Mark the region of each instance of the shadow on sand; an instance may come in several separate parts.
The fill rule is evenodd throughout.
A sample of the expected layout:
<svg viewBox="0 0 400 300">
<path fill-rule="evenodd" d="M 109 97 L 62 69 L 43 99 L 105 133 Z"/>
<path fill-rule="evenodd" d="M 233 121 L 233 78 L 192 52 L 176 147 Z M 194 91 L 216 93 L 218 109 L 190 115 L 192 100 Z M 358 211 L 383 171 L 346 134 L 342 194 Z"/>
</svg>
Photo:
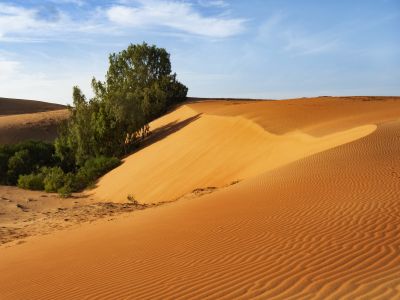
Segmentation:
<svg viewBox="0 0 400 300">
<path fill-rule="evenodd" d="M 201 112 L 199 114 L 179 122 L 175 121 L 169 123 L 150 132 L 150 134 L 142 140 L 138 148 L 129 154 L 127 156 L 131 155 L 157 142 L 178 131 L 195 121 L 201 116 Z"/>
</svg>

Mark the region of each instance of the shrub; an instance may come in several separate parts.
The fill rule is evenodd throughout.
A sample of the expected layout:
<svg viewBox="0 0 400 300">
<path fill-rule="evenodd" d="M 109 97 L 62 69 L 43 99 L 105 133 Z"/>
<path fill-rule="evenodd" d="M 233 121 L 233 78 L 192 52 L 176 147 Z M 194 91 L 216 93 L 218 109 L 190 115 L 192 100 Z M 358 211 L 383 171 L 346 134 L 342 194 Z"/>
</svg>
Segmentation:
<svg viewBox="0 0 400 300">
<path fill-rule="evenodd" d="M 98 156 L 100 157 L 89 158 L 84 164 L 77 172 L 76 177 L 77 185 L 80 185 L 80 189 L 89 185 L 93 183 L 95 180 L 120 164 L 120 160 L 116 157 L 112 157 Z"/>
<path fill-rule="evenodd" d="M 55 149 L 53 144 L 41 142 L 29 141 L 11 145 L 6 145 L 0 146 L 0 184 L 6 184 L 17 185 L 21 188 L 33 190 L 44 190 L 47 192 L 57 192 L 64 197 L 68 197 L 73 192 L 81 190 L 94 183 L 96 179 L 103 175 L 120 164 L 120 160 L 115 157 L 98 156 L 87 159 L 79 169 L 75 171 L 78 167 L 72 157 L 65 156 L 63 160 L 55 157 Z"/>
<path fill-rule="evenodd" d="M 58 194 L 62 197 L 68 197 L 72 194 L 71 193 L 78 190 L 77 181 L 76 176 L 72 173 L 66 173 L 63 179 L 63 186 L 57 190 Z"/>
<path fill-rule="evenodd" d="M 72 192 L 73 192 L 71 188 L 68 186 L 64 186 L 58 189 L 58 193 L 60 197 L 66 198 L 70 197 Z"/>
<path fill-rule="evenodd" d="M 17 144 L 0 146 L 0 184 L 9 184 L 13 185 L 17 184 L 18 179 L 20 175 L 24 175 L 36 172 L 43 166 L 53 166 L 56 162 L 54 155 L 55 149 L 52 144 L 39 141 L 25 141 Z"/>
<path fill-rule="evenodd" d="M 21 175 L 20 174 L 18 181 L 18 187 L 25 189 L 36 190 L 43 190 L 44 188 L 44 175 L 41 173 L 37 174 Z"/>
<path fill-rule="evenodd" d="M 15 152 L 13 156 L 9 158 L 8 163 L 8 170 L 7 172 L 8 182 L 12 184 L 16 184 L 18 179 L 19 175 L 28 174 L 29 174 L 31 170 L 30 166 L 31 164 L 30 160 L 29 151 L 25 149 Z"/>
<path fill-rule="evenodd" d="M 42 172 L 45 177 L 44 178 L 44 188 L 46 192 L 57 192 L 60 188 L 64 186 L 65 180 L 65 174 L 61 168 L 59 167 L 54 167 L 52 168 L 44 168 L 43 167 Z"/>
<path fill-rule="evenodd" d="M 59 167 L 42 167 L 39 173 L 34 173 L 27 175 L 20 175 L 18 181 L 18 186 L 22 188 L 34 190 L 44 190 L 47 192 L 58 192 L 63 197 L 68 197 L 73 192 L 79 191 L 94 183 L 96 179 L 120 164 L 120 159 L 113 157 L 98 156 L 100 157 L 91 158 L 86 161 L 84 165 L 80 168 L 76 174 L 72 173 L 73 172 L 66 173 Z"/>
<path fill-rule="evenodd" d="M 49 166 L 54 165 L 55 161 L 54 155 L 55 151 L 54 144 L 40 141 L 26 141 L 14 145 L 14 147 L 17 151 L 24 150 L 29 151 L 30 160 L 32 164 L 31 169 L 35 168 L 37 166 Z"/>
</svg>

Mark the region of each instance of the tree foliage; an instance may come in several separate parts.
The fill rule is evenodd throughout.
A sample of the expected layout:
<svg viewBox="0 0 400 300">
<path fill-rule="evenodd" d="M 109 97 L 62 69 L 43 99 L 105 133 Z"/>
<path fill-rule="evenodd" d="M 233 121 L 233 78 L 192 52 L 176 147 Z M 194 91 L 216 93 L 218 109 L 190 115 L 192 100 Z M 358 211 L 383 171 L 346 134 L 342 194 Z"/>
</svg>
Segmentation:
<svg viewBox="0 0 400 300">
<path fill-rule="evenodd" d="M 0 146 L 0 184 L 6 184 L 15 185 L 20 175 L 24 175 L 29 174 L 38 170 L 43 166 L 52 166 L 57 163 L 57 159 L 54 155 L 55 151 L 54 145 L 45 142 L 37 141 L 27 141 L 16 144 Z"/>
<path fill-rule="evenodd" d="M 83 165 L 88 158 L 99 156 L 120 156 L 128 153 L 137 142 L 147 134 L 149 129 L 148 123 L 165 112 L 172 104 L 185 101 L 187 92 L 187 88 L 176 79 L 176 74 L 171 71 L 170 57 L 165 49 L 144 44 L 130 45 L 127 49 L 109 56 L 109 66 L 104 83 L 93 78 L 92 85 L 94 97 L 88 101 L 78 87 L 73 88 L 73 104 L 71 108 L 71 118 L 64 126 L 59 137 L 56 141 L 56 153 L 64 163 L 74 160 L 78 166 Z"/>
</svg>

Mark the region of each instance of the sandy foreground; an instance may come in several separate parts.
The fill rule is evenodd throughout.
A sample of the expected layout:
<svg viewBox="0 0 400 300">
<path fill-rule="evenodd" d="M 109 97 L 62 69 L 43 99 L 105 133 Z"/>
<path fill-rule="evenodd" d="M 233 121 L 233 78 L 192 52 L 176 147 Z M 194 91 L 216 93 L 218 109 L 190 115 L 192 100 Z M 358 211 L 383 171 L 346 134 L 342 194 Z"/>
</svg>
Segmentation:
<svg viewBox="0 0 400 300">
<path fill-rule="evenodd" d="M 123 164 L 100 179 L 96 188 L 81 195 L 83 200 L 69 199 L 83 206 L 112 202 L 126 206 L 128 194 L 144 205 L 164 201 L 169 203 L 103 218 L 93 218 L 93 222 L 82 222 L 63 230 L 53 230 L 48 234 L 28 237 L 0 246 L 0 299 L 313 299 L 399 299 L 400 293 L 400 98 L 386 97 L 353 97 L 349 98 L 326 98 L 277 101 L 201 101 L 186 104 L 152 123 L 152 136 L 140 150 L 125 159 Z M 11 192 L 6 198 L 21 201 Z M 49 201 L 54 209 L 63 204 Z"/>
</svg>

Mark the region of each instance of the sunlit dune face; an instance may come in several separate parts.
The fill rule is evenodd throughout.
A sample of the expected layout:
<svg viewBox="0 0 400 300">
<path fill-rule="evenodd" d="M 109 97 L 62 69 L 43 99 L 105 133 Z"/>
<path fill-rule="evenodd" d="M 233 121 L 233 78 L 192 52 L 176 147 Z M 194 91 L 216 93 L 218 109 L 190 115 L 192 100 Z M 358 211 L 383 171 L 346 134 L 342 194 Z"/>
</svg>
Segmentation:
<svg viewBox="0 0 400 300">
<path fill-rule="evenodd" d="M 145 203 L 176 200 L 197 188 L 225 186 L 236 180 L 244 180 L 277 168 L 303 158 L 353 141 L 366 136 L 375 130 L 377 119 L 392 119 L 399 113 L 398 102 L 392 100 L 367 102 L 362 99 L 321 99 L 278 101 L 204 101 L 185 105 L 152 123 L 151 128 L 153 135 L 143 148 L 125 159 L 123 165 L 108 174 L 100 180 L 95 190 L 88 192 L 103 201 L 127 202 L 127 195 L 134 194 L 136 198 Z"/>
</svg>

